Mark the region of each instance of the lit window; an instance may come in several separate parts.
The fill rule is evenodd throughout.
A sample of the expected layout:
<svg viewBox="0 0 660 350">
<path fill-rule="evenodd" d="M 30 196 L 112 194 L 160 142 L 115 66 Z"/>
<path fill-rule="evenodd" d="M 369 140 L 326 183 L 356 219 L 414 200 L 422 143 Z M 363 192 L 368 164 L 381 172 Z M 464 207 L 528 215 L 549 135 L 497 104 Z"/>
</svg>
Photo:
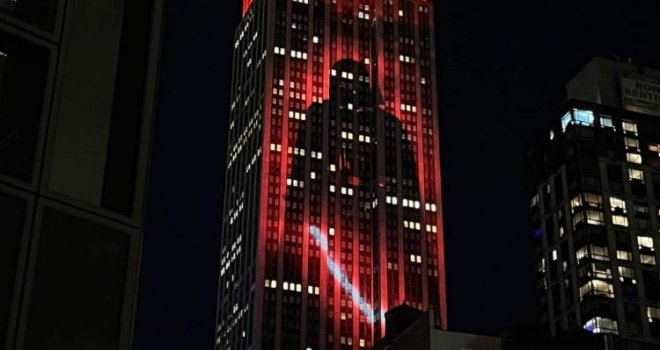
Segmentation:
<svg viewBox="0 0 660 350">
<path fill-rule="evenodd" d="M 632 253 L 628 251 L 625 251 L 617 250 L 617 259 L 627 261 L 632 261 Z"/>
<path fill-rule="evenodd" d="M 623 266 L 619 266 L 618 268 L 620 279 L 622 282 L 626 279 L 631 279 L 635 284 L 635 273 L 634 269 L 627 267 Z"/>
<path fill-rule="evenodd" d="M 575 109 L 573 110 L 574 114 L 574 118 L 577 123 L 581 125 L 590 126 L 592 126 L 594 122 L 594 117 L 593 112 L 588 110 L 583 110 Z"/>
<path fill-rule="evenodd" d="M 654 322 L 653 319 L 660 319 L 660 308 L 656 307 L 647 307 L 647 317 L 649 318 L 649 322 Z"/>
<path fill-rule="evenodd" d="M 627 161 L 633 163 L 637 164 L 641 164 L 642 162 L 642 158 L 640 154 L 634 153 L 629 153 L 626 153 L 626 157 Z"/>
<path fill-rule="evenodd" d="M 639 143 L 637 139 L 628 137 L 625 137 L 624 139 L 625 145 L 628 149 L 629 148 L 639 149 Z"/>
<path fill-rule="evenodd" d="M 572 119 L 572 115 L 570 111 L 569 111 L 562 117 L 561 122 L 562 127 L 562 131 L 565 131 L 568 125 L 571 123 Z"/>
<path fill-rule="evenodd" d="M 611 210 L 614 212 L 621 212 L 626 213 L 626 205 L 625 201 L 619 198 L 615 197 L 610 197 L 610 202 Z"/>
<path fill-rule="evenodd" d="M 330 236 L 334 236 L 335 234 L 335 229 L 331 227 L 332 228 L 329 228 L 328 232 Z"/>
<path fill-rule="evenodd" d="M 622 120 L 623 131 L 624 130 L 628 132 L 637 133 L 637 126 L 635 122 L 628 120 Z"/>
<path fill-rule="evenodd" d="M 605 279 L 611 279 L 612 277 L 611 269 L 605 265 L 592 263 L 591 268 L 590 275 L 593 275 L 593 277 Z"/>
<path fill-rule="evenodd" d="M 404 16 L 404 14 L 403 10 L 399 10 L 398 14 L 399 12 L 399 16 Z"/>
<path fill-rule="evenodd" d="M 604 333 L 618 334 L 618 330 L 617 321 L 611 320 L 613 319 L 599 317 L 595 317 L 585 323 L 583 327 L 586 330 L 595 334 Z"/>
<path fill-rule="evenodd" d="M 639 236 L 637 237 L 638 243 L 638 247 L 641 249 L 646 248 L 652 250 L 654 250 L 654 246 L 653 239 L 652 237 L 643 236 Z"/>
<path fill-rule="evenodd" d="M 603 225 L 604 221 L 604 216 L 602 212 L 594 210 L 587 210 L 586 213 L 587 219 L 587 223 L 591 225 Z"/>
<path fill-rule="evenodd" d="M 612 117 L 603 115 L 600 118 L 600 126 L 604 128 L 614 128 Z"/>
<path fill-rule="evenodd" d="M 552 260 L 555 261 L 556 261 L 558 257 L 557 252 L 557 250 L 553 250 L 552 253 Z"/>
<path fill-rule="evenodd" d="M 628 225 L 628 220 L 626 216 L 620 215 L 612 215 L 612 222 L 615 226 L 616 225 L 627 227 Z"/>
<path fill-rule="evenodd" d="M 613 292 L 613 285 L 605 281 L 599 280 L 591 280 L 587 282 L 587 283 L 580 287 L 580 297 L 582 298 L 586 295 L 593 295 L 604 296 L 612 298 L 614 297 Z"/>
<path fill-rule="evenodd" d="M 629 175 L 629 179 L 632 180 L 639 180 L 643 182 L 644 182 L 644 174 L 642 170 L 634 169 L 628 169 Z"/>
<path fill-rule="evenodd" d="M 656 256 L 644 254 L 640 254 L 640 262 L 643 264 L 651 265 L 655 265 L 656 264 L 655 257 Z"/>
</svg>

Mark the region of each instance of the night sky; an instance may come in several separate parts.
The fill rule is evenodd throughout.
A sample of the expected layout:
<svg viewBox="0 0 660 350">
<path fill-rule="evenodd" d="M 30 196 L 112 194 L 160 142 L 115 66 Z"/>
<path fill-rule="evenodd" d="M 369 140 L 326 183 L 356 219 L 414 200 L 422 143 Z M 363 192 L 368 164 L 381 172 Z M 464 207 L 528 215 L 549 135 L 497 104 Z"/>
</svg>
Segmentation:
<svg viewBox="0 0 660 350">
<path fill-rule="evenodd" d="M 549 2 L 473 0 L 436 0 L 436 32 L 440 111 L 449 320 L 451 330 L 497 334 L 506 326 L 535 321 L 534 271 L 523 164 L 523 142 L 558 115 L 558 111 L 565 98 L 565 83 L 593 56 L 632 58 L 634 62 L 660 68 L 660 3 L 627 1 L 560 0 Z M 240 0 L 168 0 L 158 108 L 153 148 L 147 230 L 145 235 L 134 349 L 211 349 L 213 345 L 225 158 L 234 27 L 240 19 Z"/>
</svg>

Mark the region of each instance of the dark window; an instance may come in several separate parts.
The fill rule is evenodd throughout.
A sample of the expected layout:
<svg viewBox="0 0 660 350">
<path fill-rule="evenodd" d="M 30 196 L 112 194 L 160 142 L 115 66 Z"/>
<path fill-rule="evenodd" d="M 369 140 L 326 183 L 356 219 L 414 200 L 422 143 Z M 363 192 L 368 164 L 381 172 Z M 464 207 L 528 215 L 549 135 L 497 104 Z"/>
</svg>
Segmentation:
<svg viewBox="0 0 660 350">
<path fill-rule="evenodd" d="M 144 104 L 144 91 L 146 78 L 154 0 L 126 1 L 125 4 L 114 98 L 105 172 L 102 201 L 102 207 L 126 215 L 130 215 L 133 209 L 133 201 L 140 141 L 141 128 Z"/>
<path fill-rule="evenodd" d="M 660 301 L 660 277 L 658 273 L 654 271 L 644 270 L 643 273 L 644 282 L 646 295 L 646 298 L 652 301 Z"/>
<path fill-rule="evenodd" d="M 630 182 L 632 195 L 633 194 L 637 196 L 647 196 L 646 185 L 645 183 L 639 180 L 631 180 Z"/>
<path fill-rule="evenodd" d="M 627 330 L 631 333 L 635 334 L 639 334 L 641 329 L 640 322 L 640 318 L 639 305 L 630 303 L 625 303 L 624 306 L 625 318 L 627 326 Z"/>
<path fill-rule="evenodd" d="M 0 0 L 0 9 L 7 11 L 38 26 L 52 29 L 54 20 L 54 16 L 57 5 L 57 0 Z"/>
<path fill-rule="evenodd" d="M 31 181 L 36 148 L 36 144 L 43 103 L 44 89 L 48 65 L 49 51 L 0 31 L 0 173 L 14 177 L 24 181 Z"/>
<path fill-rule="evenodd" d="M 617 165 L 608 164 L 606 168 L 607 170 L 607 174 L 610 185 L 612 192 L 619 193 L 623 192 L 623 175 L 621 167 Z"/>
<path fill-rule="evenodd" d="M 654 172 L 653 177 L 653 185 L 654 195 L 657 200 L 660 200 L 660 174 L 655 174 Z"/>
<path fill-rule="evenodd" d="M 556 202 L 559 203 L 564 199 L 564 193 L 562 175 L 558 174 L 554 179 L 555 194 L 556 198 Z"/>
<path fill-rule="evenodd" d="M 25 201 L 0 193 L 0 297 L 0 345 L 5 343 L 5 333 L 9 320 L 9 315 L 13 292 L 15 284 L 16 271 L 25 216 Z"/>
<path fill-rule="evenodd" d="M 38 244 L 38 253 L 30 302 L 25 342 L 27 350 L 53 349 L 69 349 L 73 350 L 94 349 L 118 349 L 125 288 L 126 273 L 130 239 L 129 235 L 52 209 L 46 209 L 43 217 L 42 230 Z"/>
</svg>

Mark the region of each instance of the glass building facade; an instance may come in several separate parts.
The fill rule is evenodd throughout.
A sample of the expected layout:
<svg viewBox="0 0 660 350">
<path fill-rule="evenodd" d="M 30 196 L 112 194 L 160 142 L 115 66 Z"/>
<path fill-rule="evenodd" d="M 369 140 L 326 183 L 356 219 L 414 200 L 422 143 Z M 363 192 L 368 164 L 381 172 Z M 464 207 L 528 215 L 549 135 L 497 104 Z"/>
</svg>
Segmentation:
<svg viewBox="0 0 660 350">
<path fill-rule="evenodd" d="M 446 305 L 440 171 L 437 93 L 434 38 L 433 3 L 419 0 L 244 0 L 244 17 L 236 32 L 221 253 L 217 337 L 217 349 L 369 349 L 384 333 L 384 312 L 401 304 L 436 310 L 438 326 L 446 327 Z"/>
<path fill-rule="evenodd" d="M 134 2 L 109 0 L 88 1 L 28 0 L 0 0 L 0 349 L 131 349 L 138 272 L 143 233 L 147 165 L 150 148 L 152 113 L 155 96 L 163 4 L 160 0 Z"/>
</svg>

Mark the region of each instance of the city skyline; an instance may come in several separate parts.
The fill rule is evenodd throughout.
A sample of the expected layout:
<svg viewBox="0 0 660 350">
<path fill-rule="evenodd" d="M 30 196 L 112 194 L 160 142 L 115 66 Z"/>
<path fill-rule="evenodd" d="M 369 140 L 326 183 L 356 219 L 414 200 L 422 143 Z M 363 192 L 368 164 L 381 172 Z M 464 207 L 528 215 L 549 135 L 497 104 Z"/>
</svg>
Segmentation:
<svg viewBox="0 0 660 350">
<path fill-rule="evenodd" d="M 603 4 L 595 1 L 546 3 L 533 11 L 522 1 L 499 3 L 487 1 L 434 1 L 436 12 L 440 113 L 443 171 L 447 257 L 448 314 L 450 329 L 497 335 L 505 325 L 534 320 L 534 272 L 531 246 L 533 234 L 527 223 L 528 198 L 522 185 L 522 141 L 557 115 L 550 110 L 563 104 L 565 82 L 594 55 L 610 57 L 614 54 L 656 67 L 657 48 L 647 42 L 658 30 L 653 14 L 656 6 L 652 4 Z M 217 132 L 228 128 L 229 53 L 234 46 L 233 31 L 241 15 L 242 2 L 185 2 L 169 1 L 159 113 L 151 183 L 153 190 L 150 200 L 158 202 L 150 211 L 150 232 L 159 239 L 145 245 L 144 268 L 149 274 L 141 288 L 152 297 L 144 302 L 138 321 L 146 329 L 137 335 L 144 349 L 150 349 L 153 344 L 193 346 L 212 343 L 214 311 L 207 307 L 215 303 L 218 228 L 222 179 L 225 136 Z M 177 320 L 154 316 L 165 304 Z"/>
</svg>

